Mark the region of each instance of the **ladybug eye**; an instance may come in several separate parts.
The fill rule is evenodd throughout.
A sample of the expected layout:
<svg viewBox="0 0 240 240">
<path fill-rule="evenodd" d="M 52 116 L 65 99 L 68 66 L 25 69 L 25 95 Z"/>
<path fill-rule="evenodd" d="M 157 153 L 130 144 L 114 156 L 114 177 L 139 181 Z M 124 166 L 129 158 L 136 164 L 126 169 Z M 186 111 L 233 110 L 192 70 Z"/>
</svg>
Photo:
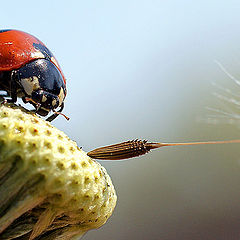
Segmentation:
<svg viewBox="0 0 240 240">
<path fill-rule="evenodd" d="M 45 102 L 43 101 L 44 95 L 42 91 L 35 91 L 33 92 L 32 93 L 32 97 L 34 101 L 39 102 Z M 47 99 L 45 96 L 46 100 L 47 100 Z"/>
</svg>

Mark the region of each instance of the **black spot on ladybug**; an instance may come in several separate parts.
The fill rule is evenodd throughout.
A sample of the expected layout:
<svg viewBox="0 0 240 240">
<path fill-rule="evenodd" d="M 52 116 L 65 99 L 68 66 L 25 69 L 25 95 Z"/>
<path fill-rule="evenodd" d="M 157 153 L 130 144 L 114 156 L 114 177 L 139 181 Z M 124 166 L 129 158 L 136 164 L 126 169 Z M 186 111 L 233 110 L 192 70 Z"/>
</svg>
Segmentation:
<svg viewBox="0 0 240 240">
<path fill-rule="evenodd" d="M 7 31 L 11 31 L 11 29 L 3 29 L 5 30 L 0 30 L 0 33 L 7 32 Z"/>
<path fill-rule="evenodd" d="M 51 61 L 51 59 L 53 56 L 53 55 L 47 47 L 39 43 L 33 43 L 34 48 L 38 50 L 44 55 L 47 60 Z"/>
</svg>

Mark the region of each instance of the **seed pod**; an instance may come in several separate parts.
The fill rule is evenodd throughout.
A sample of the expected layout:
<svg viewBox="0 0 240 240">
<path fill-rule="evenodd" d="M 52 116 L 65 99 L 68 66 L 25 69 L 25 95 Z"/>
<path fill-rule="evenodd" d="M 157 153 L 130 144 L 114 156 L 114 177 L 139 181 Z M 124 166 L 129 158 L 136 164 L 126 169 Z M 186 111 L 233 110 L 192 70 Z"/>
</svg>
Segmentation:
<svg viewBox="0 0 240 240">
<path fill-rule="evenodd" d="M 116 203 L 116 194 L 110 178 L 103 167 L 98 163 L 92 159 L 62 132 L 57 129 L 47 122 L 19 107 L 7 104 L 0 106 L 0 224 L 0 239 L 16 239 L 20 237 L 23 239 L 72 239 L 80 236 L 90 229 L 97 228 L 103 225 L 111 215 Z"/>
</svg>

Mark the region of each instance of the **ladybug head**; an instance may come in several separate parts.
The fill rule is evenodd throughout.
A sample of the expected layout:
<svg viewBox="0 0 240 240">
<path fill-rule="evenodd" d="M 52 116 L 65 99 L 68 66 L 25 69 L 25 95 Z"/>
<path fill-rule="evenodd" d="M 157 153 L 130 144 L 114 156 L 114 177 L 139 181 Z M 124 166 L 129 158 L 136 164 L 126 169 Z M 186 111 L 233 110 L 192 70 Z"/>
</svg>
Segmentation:
<svg viewBox="0 0 240 240">
<path fill-rule="evenodd" d="M 25 102 L 26 100 L 28 101 L 34 105 L 37 110 L 37 113 L 42 116 L 46 116 L 49 112 L 51 110 L 53 110 L 59 107 L 59 100 L 58 96 L 55 95 L 50 93 L 43 90 L 37 90 L 32 93 L 31 99 L 26 97 L 25 98 Z"/>
<path fill-rule="evenodd" d="M 59 107 L 63 107 L 63 103 L 66 95 L 66 90 L 64 81 L 62 76 L 60 72 L 57 68 L 51 61 L 44 59 L 38 59 L 26 64 L 20 68 L 16 72 L 16 79 L 20 87 L 21 93 L 22 98 L 24 102 L 30 102 L 36 109 L 38 114 L 42 116 L 46 116 L 51 110 L 55 111 L 55 109 Z"/>
</svg>

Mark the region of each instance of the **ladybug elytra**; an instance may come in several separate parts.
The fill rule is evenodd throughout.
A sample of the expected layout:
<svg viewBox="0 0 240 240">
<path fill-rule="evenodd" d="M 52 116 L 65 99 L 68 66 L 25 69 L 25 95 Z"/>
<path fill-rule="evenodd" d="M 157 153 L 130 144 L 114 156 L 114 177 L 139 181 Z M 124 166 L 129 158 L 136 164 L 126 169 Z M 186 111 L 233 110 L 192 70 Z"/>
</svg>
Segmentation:
<svg viewBox="0 0 240 240">
<path fill-rule="evenodd" d="M 8 30 L 0 30 L 0 90 L 6 91 L 10 102 L 16 102 L 18 97 L 22 99 L 24 103 L 30 102 L 36 110 L 36 113 L 42 116 L 47 116 L 51 110 L 55 113 L 46 119 L 50 122 L 57 117 L 64 108 L 64 101 L 66 94 L 66 81 L 62 71 L 56 59 L 47 47 L 39 40 L 35 37 L 27 33 L 16 30 L 6 29 Z M 60 109 L 57 112 L 56 109 Z M 6 95 L 0 94 L 2 96 Z"/>
</svg>

